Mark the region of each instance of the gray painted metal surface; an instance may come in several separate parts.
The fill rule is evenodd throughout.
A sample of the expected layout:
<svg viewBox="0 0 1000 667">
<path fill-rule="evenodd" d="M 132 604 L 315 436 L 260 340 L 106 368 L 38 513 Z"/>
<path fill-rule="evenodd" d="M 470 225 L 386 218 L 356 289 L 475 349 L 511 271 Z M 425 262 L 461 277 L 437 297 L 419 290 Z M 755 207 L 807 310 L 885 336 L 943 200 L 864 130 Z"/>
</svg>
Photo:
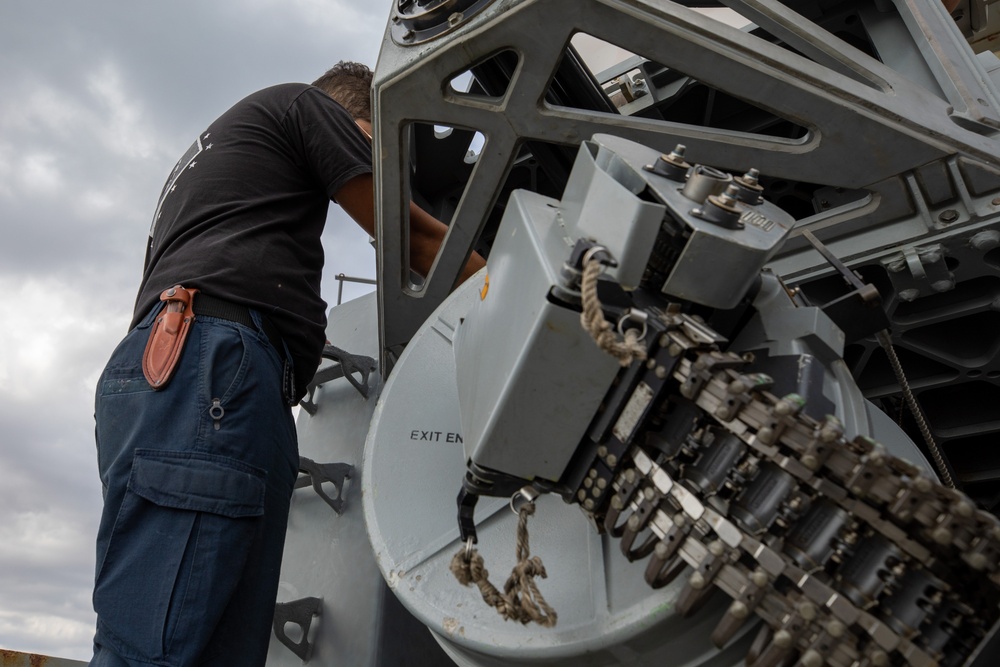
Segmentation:
<svg viewBox="0 0 1000 667">
<path fill-rule="evenodd" d="M 489 282 L 465 316 L 455 338 L 455 359 L 465 452 L 479 465 L 525 478 L 540 478 L 558 482 L 569 456 L 574 452 L 620 366 L 615 360 L 598 348 L 580 325 L 579 313 L 545 299 L 552 286 L 558 282 L 558 269 L 569 254 L 576 234 L 559 223 L 562 209 L 551 199 L 519 191 L 512 196 L 489 265 Z M 545 443 L 544 456 L 536 456 L 539 441 Z"/>
<path fill-rule="evenodd" d="M 361 458 L 370 415 L 374 410 L 381 382 L 377 373 L 371 375 L 371 395 L 367 400 L 342 377 L 316 389 L 316 415 L 301 411 L 297 420 L 300 454 L 319 463 L 348 463 L 355 469 L 345 488 L 343 513 L 339 515 L 309 486 L 293 491 L 278 597 L 279 604 L 316 596 L 322 600 L 321 615 L 312 619 L 311 636 L 312 651 L 311 664 L 374 665 L 376 660 L 382 609 L 381 576 L 374 562 L 363 522 Z M 327 331 L 328 340 L 350 353 L 377 356 L 376 314 L 374 293 L 331 309 Z M 267 665 L 297 667 L 304 661 L 272 636 Z M 287 631 L 293 642 L 301 639 L 292 626 Z M 334 496 L 337 492 L 326 484 L 327 493 Z"/>
<path fill-rule="evenodd" d="M 808 225 L 842 257 L 927 232 L 923 221 L 906 221 L 917 212 L 910 203 L 914 174 L 935 164 L 971 183 L 971 201 L 1000 184 L 1000 143 L 995 136 L 1000 95 L 940 2 L 896 0 L 890 17 L 874 15 L 891 44 L 880 63 L 775 0 L 730 3 L 793 48 L 797 53 L 668 1 L 498 0 L 439 39 L 408 47 L 387 39 L 380 55 L 375 84 L 377 200 L 380 225 L 380 317 L 384 348 L 395 353 L 450 290 L 524 140 L 575 145 L 599 132 L 611 132 L 666 152 L 681 142 L 698 162 L 744 169 L 755 166 L 771 177 L 871 191 L 871 198 L 825 211 L 811 219 Z M 553 106 L 544 101 L 547 85 L 572 35 L 580 30 L 640 55 L 796 123 L 807 131 L 801 138 L 789 139 Z M 426 285 L 419 289 L 410 284 L 405 255 L 406 203 L 410 200 L 408 130 L 415 121 L 479 130 L 487 139 L 458 207 L 447 244 Z M 447 81 L 473 64 L 505 49 L 517 54 L 518 63 L 506 93 L 498 99 L 454 94 Z M 790 255 L 781 270 L 797 275 L 817 265 L 815 258 Z M 815 17 L 817 3 L 793 2 L 792 6 Z M 799 251 L 805 246 L 794 238 L 787 253 Z M 867 230 L 887 227 L 877 240 Z"/>
<path fill-rule="evenodd" d="M 638 572 L 605 537 L 598 535 L 579 510 L 549 495 L 540 499 L 536 515 L 530 520 L 531 548 L 547 566 L 549 577 L 538 582 L 546 598 L 559 614 L 559 624 L 553 629 L 507 622 L 485 605 L 477 589 L 461 587 L 449 570 L 449 562 L 462 545 L 455 520 L 455 494 L 465 469 L 452 336 L 461 317 L 478 301 L 481 282 L 473 278 L 453 294 L 418 332 L 394 369 L 377 407 L 364 455 L 365 515 L 376 560 L 387 582 L 406 607 L 436 634 L 447 652 L 461 665 L 545 664 L 590 666 L 623 664 L 734 665 L 746 654 L 746 642 L 738 641 L 721 653 L 708 641 L 709 634 L 723 608 L 714 604 L 692 618 L 681 619 L 673 608 L 681 583 L 655 591 L 647 586 Z M 484 498 L 477 507 L 478 547 L 496 580 L 513 564 L 516 519 L 505 500 Z M 483 373 L 503 373 L 505 369 L 483 369 Z"/>
<path fill-rule="evenodd" d="M 0 667 L 83 667 L 88 664 L 85 662 L 60 658 L 46 656 L 38 654 L 31 654 L 13 651 L 4 649 L 0 649 Z"/>
</svg>

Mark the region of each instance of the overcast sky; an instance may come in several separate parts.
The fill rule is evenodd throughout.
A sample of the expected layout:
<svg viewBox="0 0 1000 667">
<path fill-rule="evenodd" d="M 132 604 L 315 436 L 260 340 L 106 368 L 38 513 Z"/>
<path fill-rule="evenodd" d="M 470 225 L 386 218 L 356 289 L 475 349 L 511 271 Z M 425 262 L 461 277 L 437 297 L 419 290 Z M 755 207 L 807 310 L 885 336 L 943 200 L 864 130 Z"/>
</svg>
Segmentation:
<svg viewBox="0 0 1000 667">
<path fill-rule="evenodd" d="M 126 329 L 141 272 L 144 244 L 157 197 L 169 170 L 202 129 L 237 100 L 259 88 L 286 81 L 311 81 L 341 58 L 362 61 L 374 68 L 391 0 L 153 0 L 71 2 L 47 0 L 5 0 L 0 8 L 0 425 L 0 648 L 89 660 L 95 618 L 91 606 L 95 537 L 101 506 L 93 432 L 93 391 L 103 365 Z M 327 261 L 324 295 L 331 304 L 336 298 L 335 273 L 374 278 L 374 254 L 362 232 L 338 211 L 332 212 L 324 239 Z"/>
</svg>

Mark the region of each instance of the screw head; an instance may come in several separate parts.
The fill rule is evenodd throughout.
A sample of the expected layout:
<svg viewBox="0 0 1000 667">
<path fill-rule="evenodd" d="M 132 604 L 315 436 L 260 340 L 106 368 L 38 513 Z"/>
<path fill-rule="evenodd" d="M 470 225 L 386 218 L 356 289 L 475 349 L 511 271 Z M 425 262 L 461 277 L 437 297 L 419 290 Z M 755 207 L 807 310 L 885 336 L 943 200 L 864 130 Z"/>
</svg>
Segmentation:
<svg viewBox="0 0 1000 667">
<path fill-rule="evenodd" d="M 948 209 L 939 214 L 938 219 L 942 222 L 946 223 L 950 223 L 955 222 L 959 217 L 959 212 L 953 209 Z"/>
</svg>

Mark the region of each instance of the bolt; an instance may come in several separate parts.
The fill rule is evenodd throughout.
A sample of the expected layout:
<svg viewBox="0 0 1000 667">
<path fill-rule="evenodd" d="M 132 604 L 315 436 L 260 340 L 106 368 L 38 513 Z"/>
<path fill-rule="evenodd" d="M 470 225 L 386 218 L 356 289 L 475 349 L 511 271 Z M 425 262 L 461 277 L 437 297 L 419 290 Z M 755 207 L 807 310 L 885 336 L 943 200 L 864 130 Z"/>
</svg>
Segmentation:
<svg viewBox="0 0 1000 667">
<path fill-rule="evenodd" d="M 804 667 L 822 667 L 824 660 L 823 656 L 815 649 L 808 649 L 800 658 L 800 664 Z"/>
<path fill-rule="evenodd" d="M 902 290 L 897 294 L 902 301 L 911 302 L 918 298 L 920 295 L 919 289 L 911 288 Z"/>
<path fill-rule="evenodd" d="M 889 657 L 887 653 L 881 650 L 874 650 L 870 656 L 870 662 L 873 667 L 886 667 L 889 663 Z"/>
<path fill-rule="evenodd" d="M 982 231 L 972 236 L 969 241 L 972 248 L 982 252 L 988 251 L 1000 245 L 1000 231 L 992 230 Z M 1000 197 L 994 202 L 1000 205 Z"/>
<path fill-rule="evenodd" d="M 655 375 L 658 379 L 662 379 L 666 378 L 667 374 L 667 369 L 663 366 L 657 366 L 655 370 Z"/>
<path fill-rule="evenodd" d="M 773 641 L 774 645 L 781 649 L 791 648 L 793 641 L 792 635 L 787 630 L 783 629 L 776 632 L 773 637 Z"/>
<path fill-rule="evenodd" d="M 972 552 L 967 558 L 968 563 L 974 570 L 981 571 L 988 565 L 988 559 L 984 554 L 977 552 Z"/>
<path fill-rule="evenodd" d="M 448 17 L 448 22 L 449 26 L 454 27 L 460 23 L 463 18 L 463 14 L 459 12 L 455 12 Z"/>
<path fill-rule="evenodd" d="M 746 604 L 740 601 L 734 601 L 730 606 L 728 613 L 735 618 L 739 620 L 745 619 L 749 614 L 749 610 Z"/>
<path fill-rule="evenodd" d="M 943 545 L 950 543 L 952 539 L 952 532 L 946 528 L 942 526 L 934 530 L 931 535 L 932 539 L 938 544 Z"/>
<path fill-rule="evenodd" d="M 411 41 L 414 37 L 414 33 L 412 30 L 408 29 L 403 33 L 402 38 L 405 41 Z"/>
<path fill-rule="evenodd" d="M 931 288 L 936 292 L 945 292 L 950 290 L 955 287 L 955 283 L 954 279 L 950 278 L 936 281 L 931 284 Z"/>
<path fill-rule="evenodd" d="M 939 220 L 944 223 L 951 223 L 955 221 L 959 218 L 959 212 L 953 209 L 948 209 L 939 214 Z"/>
<path fill-rule="evenodd" d="M 734 395 L 738 395 L 743 393 L 747 391 L 749 387 L 746 382 L 741 379 L 736 379 L 731 382 L 727 387 L 727 392 Z"/>
<path fill-rule="evenodd" d="M 1000 197 L 999 197 L 992 199 L 991 204 L 994 206 L 1000 206 Z"/>
</svg>

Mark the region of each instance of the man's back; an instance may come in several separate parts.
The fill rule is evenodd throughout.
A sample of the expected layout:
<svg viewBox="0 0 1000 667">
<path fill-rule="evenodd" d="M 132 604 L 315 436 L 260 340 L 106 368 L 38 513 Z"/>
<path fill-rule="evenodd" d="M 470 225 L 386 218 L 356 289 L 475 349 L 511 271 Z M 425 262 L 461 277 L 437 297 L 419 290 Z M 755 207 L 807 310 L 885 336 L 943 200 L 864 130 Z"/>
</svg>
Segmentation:
<svg viewBox="0 0 1000 667">
<path fill-rule="evenodd" d="M 154 216 L 145 268 L 132 325 L 136 325 L 157 301 L 161 292 L 176 283 L 257 310 L 271 319 L 290 348 L 300 385 L 299 394 L 315 369 L 324 339 L 326 305 L 319 294 L 324 257 L 320 240 L 330 199 L 347 180 L 371 171 L 370 147 L 349 114 L 325 93 L 305 84 L 284 84 L 259 91 L 243 99 L 212 123 L 196 140 L 174 168 L 163 189 Z"/>
</svg>

